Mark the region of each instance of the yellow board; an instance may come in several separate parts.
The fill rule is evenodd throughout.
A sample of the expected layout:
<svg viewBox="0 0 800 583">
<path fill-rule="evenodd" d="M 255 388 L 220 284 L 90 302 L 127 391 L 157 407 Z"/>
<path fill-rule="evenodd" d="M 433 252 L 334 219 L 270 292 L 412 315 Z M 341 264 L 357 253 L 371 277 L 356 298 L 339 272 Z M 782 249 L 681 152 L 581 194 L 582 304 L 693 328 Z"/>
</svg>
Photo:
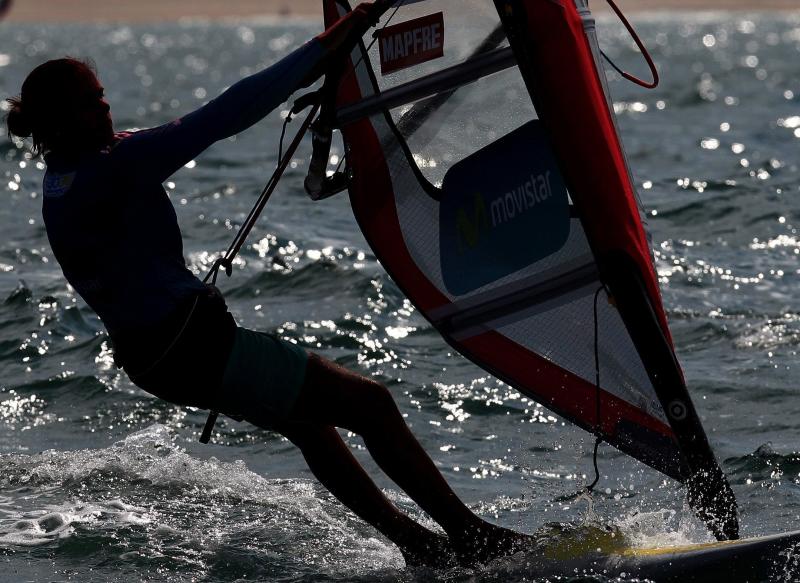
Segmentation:
<svg viewBox="0 0 800 583">
<path fill-rule="evenodd" d="M 534 580 L 565 576 L 600 574 L 604 577 L 618 577 L 624 573 L 626 578 L 638 578 L 659 583 L 715 583 L 760 583 L 764 581 L 800 581 L 800 531 L 733 541 L 647 548 L 631 547 L 621 532 L 602 528 L 579 528 L 549 525 L 540 532 L 540 545 L 526 554 L 526 578 L 533 576 Z"/>
</svg>

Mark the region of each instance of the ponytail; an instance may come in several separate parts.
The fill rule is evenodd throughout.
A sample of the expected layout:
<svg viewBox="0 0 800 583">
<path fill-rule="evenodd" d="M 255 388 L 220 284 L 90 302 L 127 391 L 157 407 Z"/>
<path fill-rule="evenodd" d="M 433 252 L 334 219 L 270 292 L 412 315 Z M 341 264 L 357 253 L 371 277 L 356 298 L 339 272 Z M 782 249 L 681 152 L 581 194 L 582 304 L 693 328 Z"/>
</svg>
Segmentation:
<svg viewBox="0 0 800 583">
<path fill-rule="evenodd" d="M 76 82 L 82 82 L 89 76 L 94 77 L 94 67 L 90 64 L 73 58 L 68 57 L 49 61 L 35 68 L 28 76 L 23 84 L 20 96 L 8 98 L 6 102 L 10 108 L 5 120 L 9 136 L 25 139 L 33 138 L 33 154 L 39 154 L 51 150 L 69 123 L 71 113 L 63 94 L 63 89 L 75 86 Z M 62 87 L 62 91 L 53 90 Z"/>
</svg>

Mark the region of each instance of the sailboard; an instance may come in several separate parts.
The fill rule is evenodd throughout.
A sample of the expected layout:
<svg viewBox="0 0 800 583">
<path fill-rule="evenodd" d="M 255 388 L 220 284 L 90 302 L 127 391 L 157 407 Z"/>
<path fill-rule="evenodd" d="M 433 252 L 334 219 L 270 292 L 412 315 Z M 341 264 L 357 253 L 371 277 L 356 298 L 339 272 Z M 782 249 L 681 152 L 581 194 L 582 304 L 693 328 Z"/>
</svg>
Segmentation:
<svg viewBox="0 0 800 583">
<path fill-rule="evenodd" d="M 639 201 L 616 126 L 587 0 L 399 0 L 384 14 L 373 42 L 361 43 L 350 55 L 335 99 L 335 118 L 345 143 L 350 201 L 357 220 L 374 253 L 399 287 L 453 348 L 496 377 L 627 454 L 687 486 L 690 504 L 719 540 L 739 537 L 735 498 L 715 458 L 690 397 L 673 346 Z M 322 0 L 327 26 L 350 10 L 347 0 Z"/>
<path fill-rule="evenodd" d="M 577 545 L 555 543 L 542 549 L 534 556 L 527 556 L 523 573 L 505 573 L 504 580 L 520 579 L 532 573 L 538 578 L 559 578 L 568 572 L 571 577 L 600 577 L 604 579 L 644 580 L 659 583 L 758 583 L 766 581 L 796 581 L 800 544 L 800 531 L 733 541 L 659 547 L 624 547 L 609 549 L 600 547 L 588 548 L 589 540 Z"/>
</svg>

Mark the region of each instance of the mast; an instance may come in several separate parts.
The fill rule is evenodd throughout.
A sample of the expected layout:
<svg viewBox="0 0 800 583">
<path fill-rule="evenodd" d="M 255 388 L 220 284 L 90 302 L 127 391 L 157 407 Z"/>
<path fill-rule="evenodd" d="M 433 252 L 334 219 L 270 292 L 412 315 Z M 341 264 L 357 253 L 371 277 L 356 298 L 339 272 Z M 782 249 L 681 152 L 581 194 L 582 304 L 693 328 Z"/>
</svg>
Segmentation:
<svg viewBox="0 0 800 583">
<path fill-rule="evenodd" d="M 739 539 L 737 509 L 735 496 L 711 448 L 690 396 L 673 349 L 663 333 L 644 286 L 640 272 L 627 256 L 610 253 L 599 259 L 601 277 L 608 287 L 621 315 L 635 343 L 687 463 L 689 474 L 685 480 L 689 503 L 699 518 L 703 520 L 718 540 Z"/>
</svg>

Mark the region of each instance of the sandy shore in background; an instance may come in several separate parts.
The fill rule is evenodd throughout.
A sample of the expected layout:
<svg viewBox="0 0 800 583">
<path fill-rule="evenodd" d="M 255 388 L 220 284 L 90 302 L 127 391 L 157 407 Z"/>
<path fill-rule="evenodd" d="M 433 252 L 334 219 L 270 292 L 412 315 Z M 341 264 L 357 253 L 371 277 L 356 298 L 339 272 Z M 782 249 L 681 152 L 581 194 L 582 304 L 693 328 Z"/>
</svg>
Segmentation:
<svg viewBox="0 0 800 583">
<path fill-rule="evenodd" d="M 256 16 L 321 18 L 321 0 L 86 0 L 16 0 L 8 17 L 8 22 L 78 22 L 101 21 L 150 22 L 175 20 L 183 17 L 216 18 L 243 18 Z M 617 0 L 625 11 L 721 10 L 800 10 L 800 0 Z M 607 10 L 607 5 L 600 0 L 594 0 L 593 9 L 598 12 Z"/>
</svg>

